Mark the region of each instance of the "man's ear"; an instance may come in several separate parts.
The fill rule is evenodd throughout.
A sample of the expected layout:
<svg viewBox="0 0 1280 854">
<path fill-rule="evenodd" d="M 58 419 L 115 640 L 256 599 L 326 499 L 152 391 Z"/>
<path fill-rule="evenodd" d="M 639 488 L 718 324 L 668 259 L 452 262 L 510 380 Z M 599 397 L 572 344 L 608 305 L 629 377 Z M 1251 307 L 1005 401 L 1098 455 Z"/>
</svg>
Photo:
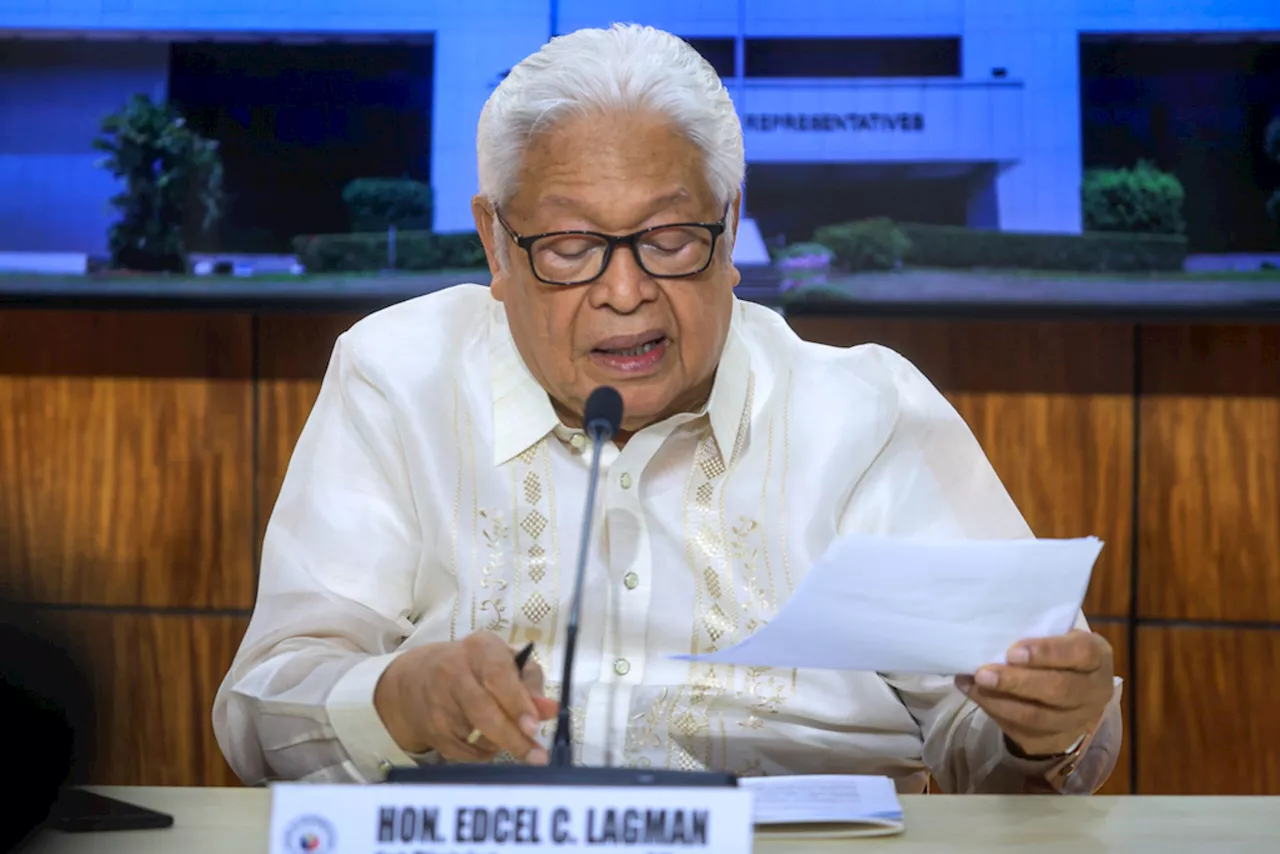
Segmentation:
<svg viewBox="0 0 1280 854">
<path fill-rule="evenodd" d="M 472 210 L 477 232 L 484 248 L 487 262 L 491 276 L 491 291 L 494 298 L 500 301 L 504 299 L 506 287 L 505 277 L 498 250 L 498 241 L 503 236 L 495 234 L 493 209 L 489 201 L 477 194 L 472 201 Z"/>
<path fill-rule="evenodd" d="M 741 217 L 741 207 L 742 195 L 740 190 L 731 205 L 732 209 L 732 214 L 731 218 L 732 226 L 732 243 L 735 247 L 737 243 L 738 228 Z M 733 263 L 732 252 L 729 259 L 729 263 L 733 271 L 732 283 L 731 287 L 735 288 L 741 283 L 741 273 Z"/>
</svg>

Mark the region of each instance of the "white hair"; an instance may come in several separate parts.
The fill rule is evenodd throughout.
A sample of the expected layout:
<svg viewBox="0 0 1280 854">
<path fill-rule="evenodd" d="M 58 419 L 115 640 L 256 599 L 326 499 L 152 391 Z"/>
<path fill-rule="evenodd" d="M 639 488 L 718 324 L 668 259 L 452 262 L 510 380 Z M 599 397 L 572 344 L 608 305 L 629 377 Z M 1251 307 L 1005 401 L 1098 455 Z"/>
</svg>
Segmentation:
<svg viewBox="0 0 1280 854">
<path fill-rule="evenodd" d="M 514 67 L 491 95 L 481 111 L 477 139 L 480 194 L 496 205 L 506 203 L 516 192 L 525 149 L 531 137 L 569 116 L 580 116 L 596 110 L 649 110 L 671 121 L 703 152 L 706 178 L 720 205 L 729 204 L 740 190 L 745 174 L 744 144 L 740 121 L 731 99 L 714 68 L 689 44 L 675 35 L 647 26 L 617 23 L 608 29 L 584 29 L 555 38 Z"/>
</svg>

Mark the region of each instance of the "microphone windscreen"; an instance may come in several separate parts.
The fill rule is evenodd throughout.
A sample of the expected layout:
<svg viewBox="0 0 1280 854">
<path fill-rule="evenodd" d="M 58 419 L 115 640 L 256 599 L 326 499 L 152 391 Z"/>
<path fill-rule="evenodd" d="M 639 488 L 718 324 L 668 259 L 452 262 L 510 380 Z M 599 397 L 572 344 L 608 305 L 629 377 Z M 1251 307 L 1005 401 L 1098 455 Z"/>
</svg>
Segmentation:
<svg viewBox="0 0 1280 854">
<path fill-rule="evenodd" d="M 599 386 L 589 396 L 585 405 L 583 421 L 584 427 L 589 435 L 606 439 L 611 438 L 619 432 L 623 416 L 623 402 L 620 393 L 610 386 Z"/>
</svg>

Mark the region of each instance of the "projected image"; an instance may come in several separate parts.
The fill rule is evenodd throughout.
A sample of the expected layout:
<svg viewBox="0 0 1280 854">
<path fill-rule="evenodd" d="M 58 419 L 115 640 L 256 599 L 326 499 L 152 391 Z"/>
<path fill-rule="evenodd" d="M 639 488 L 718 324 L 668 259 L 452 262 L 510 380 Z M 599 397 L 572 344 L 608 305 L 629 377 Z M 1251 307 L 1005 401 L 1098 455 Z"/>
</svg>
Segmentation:
<svg viewBox="0 0 1280 854">
<path fill-rule="evenodd" d="M 1009 23 L 991 7 L 986 18 L 956 2 L 913 0 L 890 12 L 777 2 L 707 3 L 520 3 L 499 21 L 462 9 L 400 18 L 377 5 L 221 16 L 191 0 L 186 29 L 124 23 L 108 10 L 91 21 L 36 20 L 3 30 L 0 75 L 14 95 L 0 106 L 6 149 L 0 159 L 0 250 L 7 270 L 28 272 L 307 276 L 416 275 L 425 290 L 487 277 L 469 203 L 477 185 L 473 136 L 479 109 L 516 60 L 554 34 L 630 16 L 685 37 L 720 75 L 740 114 L 747 160 L 742 223 L 734 254 L 751 295 L 774 300 L 838 298 L 852 288 L 894 287 L 922 280 L 959 288 L 1083 276 L 1267 275 L 1280 257 L 1280 14 L 1271 4 L 1242 1 L 1230 20 L 1116 13 L 1103 4 L 1061 3 L 1041 20 Z M 181 153 L 162 154 L 174 134 L 190 136 Z"/>
</svg>

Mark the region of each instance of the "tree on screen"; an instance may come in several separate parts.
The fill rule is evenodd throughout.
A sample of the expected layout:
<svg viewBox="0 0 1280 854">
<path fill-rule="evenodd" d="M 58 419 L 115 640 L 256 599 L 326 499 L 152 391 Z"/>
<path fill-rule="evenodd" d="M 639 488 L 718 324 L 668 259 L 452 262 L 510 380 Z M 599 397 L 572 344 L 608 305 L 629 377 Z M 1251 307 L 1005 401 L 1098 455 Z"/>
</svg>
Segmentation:
<svg viewBox="0 0 1280 854">
<path fill-rule="evenodd" d="M 109 200 L 122 216 L 109 230 L 109 246 L 113 268 L 157 272 L 187 272 L 187 250 L 184 234 L 189 225 L 205 231 L 215 224 L 222 212 L 222 165 L 216 142 L 203 138 L 190 129 L 176 109 L 170 104 L 153 102 L 147 95 L 135 95 L 118 111 L 106 117 L 101 124 L 102 135 L 92 145 L 106 155 L 96 164 L 123 182 L 123 190 Z"/>
</svg>

